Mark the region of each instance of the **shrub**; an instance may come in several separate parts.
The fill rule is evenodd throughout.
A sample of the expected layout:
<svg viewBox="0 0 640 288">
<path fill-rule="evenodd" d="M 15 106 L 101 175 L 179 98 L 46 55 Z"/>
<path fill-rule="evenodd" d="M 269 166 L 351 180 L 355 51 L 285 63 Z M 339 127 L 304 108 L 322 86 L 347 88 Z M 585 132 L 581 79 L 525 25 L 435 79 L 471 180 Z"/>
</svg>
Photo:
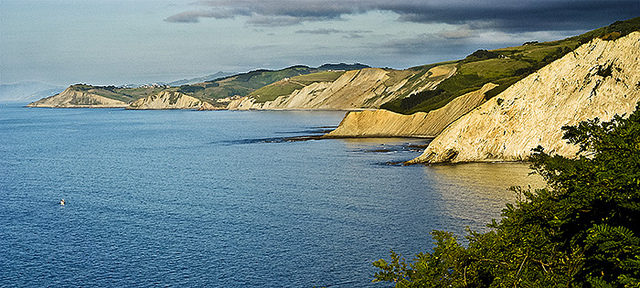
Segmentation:
<svg viewBox="0 0 640 288">
<path fill-rule="evenodd" d="M 499 54 L 491 51 L 480 49 L 467 56 L 465 60 L 474 61 L 489 59 L 497 58 L 501 55 Z"/>
<path fill-rule="evenodd" d="M 196 93 L 196 92 L 204 90 L 205 88 L 201 86 L 187 85 L 183 85 L 179 87 L 178 92 L 185 93 L 185 94 Z"/>
<path fill-rule="evenodd" d="M 380 270 L 373 280 L 395 282 L 397 287 L 640 287 L 640 212 L 640 116 L 640 103 L 627 119 L 617 115 L 609 122 L 601 122 L 597 119 L 582 122 L 576 126 L 563 127 L 565 140 L 580 147 L 580 156 L 575 159 L 549 155 L 539 146 L 531 157 L 532 169 L 547 181 L 548 188 L 531 191 L 518 188 L 511 188 L 525 199 L 504 209 L 500 222 L 494 221 L 490 225 L 494 230 L 486 233 L 468 232 L 469 247 L 463 247 L 452 233 L 437 231 L 431 232 L 436 243 L 433 252 L 417 254 L 411 262 L 392 252 L 390 263 L 382 259 L 372 264 Z"/>
</svg>

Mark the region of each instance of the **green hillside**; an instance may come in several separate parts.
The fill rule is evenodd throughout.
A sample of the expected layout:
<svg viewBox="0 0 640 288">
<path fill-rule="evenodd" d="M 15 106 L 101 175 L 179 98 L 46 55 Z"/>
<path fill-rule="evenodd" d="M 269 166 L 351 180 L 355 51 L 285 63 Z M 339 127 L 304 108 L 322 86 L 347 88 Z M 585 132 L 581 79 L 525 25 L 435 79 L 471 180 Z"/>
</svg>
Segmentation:
<svg viewBox="0 0 640 288">
<path fill-rule="evenodd" d="M 215 104 L 214 100 L 234 96 L 245 96 L 258 89 L 283 79 L 288 78 L 316 73 L 317 75 L 313 76 L 296 78 L 298 83 L 311 83 L 317 81 L 330 81 L 334 80 L 347 70 L 361 69 L 369 66 L 357 63 L 355 64 L 325 64 L 317 68 L 299 65 L 277 70 L 265 70 L 267 69 L 256 70 L 227 77 L 190 85 L 185 85 L 173 87 L 163 86 L 145 86 L 137 88 L 127 88 L 112 86 L 95 86 L 83 84 L 71 85 L 72 90 L 88 92 L 112 99 L 128 102 L 163 91 L 178 92 Z M 339 71 L 333 71 L 336 69 L 342 69 Z"/>
<path fill-rule="evenodd" d="M 258 89 L 286 78 L 292 78 L 298 76 L 322 72 L 322 74 L 328 73 L 324 76 L 320 76 L 320 78 L 337 73 L 331 70 L 339 68 L 343 71 L 361 69 L 368 66 L 359 63 L 353 64 L 342 64 L 326 64 L 316 68 L 300 65 L 294 66 L 279 70 L 257 70 L 207 82 L 191 85 L 180 86 L 177 91 L 208 101 L 223 98 L 234 96 L 246 96 Z M 301 79 L 297 81 L 310 81 Z M 332 77 L 326 78 L 331 79 Z"/>
<path fill-rule="evenodd" d="M 277 97 L 291 94 L 291 93 L 315 82 L 330 82 L 334 81 L 344 74 L 345 71 L 324 71 L 305 75 L 301 75 L 289 78 L 284 78 L 284 79 L 258 89 L 248 95 L 254 98 L 256 103 L 262 103 L 275 100 Z"/>
<path fill-rule="evenodd" d="M 557 41 L 540 43 L 534 42 L 525 43 L 521 46 L 491 50 L 480 50 L 476 51 L 464 59 L 457 62 L 457 74 L 443 81 L 436 90 L 422 92 L 384 104 L 381 108 L 405 114 L 409 114 L 422 111 L 426 112 L 442 107 L 455 98 L 468 92 L 479 89 L 485 84 L 490 82 L 500 85 L 486 94 L 486 98 L 488 99 L 502 92 L 512 84 L 572 51 L 579 46 L 595 38 L 601 38 L 607 40 L 613 40 L 640 29 L 640 17 L 616 22 L 606 27 L 601 28 L 573 37 Z"/>
<path fill-rule="evenodd" d="M 345 73 L 344 69 L 339 71 L 325 71 L 304 75 L 302 75 L 284 79 L 261 88 L 247 95 L 253 98 L 256 103 L 263 103 L 268 101 L 272 101 L 281 96 L 289 95 L 295 91 L 303 88 L 313 83 L 320 82 L 333 82 Z M 420 88 L 419 80 L 432 68 L 439 66 L 450 65 L 456 62 L 444 62 L 414 67 L 403 70 L 399 70 L 386 68 L 388 78 L 384 82 L 385 87 L 390 87 L 398 84 L 406 79 L 406 83 L 402 86 L 408 89 L 401 89 L 398 97 L 402 98 L 407 96 L 413 91 Z M 445 79 L 446 75 L 433 75 L 431 80 L 435 81 L 440 77 Z"/>
<path fill-rule="evenodd" d="M 136 88 L 124 88 L 113 86 L 95 86 L 84 84 L 77 84 L 69 87 L 69 89 L 94 94 L 108 98 L 118 100 L 125 102 L 130 102 L 140 98 L 160 92 L 167 89 L 162 86 L 147 86 Z"/>
</svg>

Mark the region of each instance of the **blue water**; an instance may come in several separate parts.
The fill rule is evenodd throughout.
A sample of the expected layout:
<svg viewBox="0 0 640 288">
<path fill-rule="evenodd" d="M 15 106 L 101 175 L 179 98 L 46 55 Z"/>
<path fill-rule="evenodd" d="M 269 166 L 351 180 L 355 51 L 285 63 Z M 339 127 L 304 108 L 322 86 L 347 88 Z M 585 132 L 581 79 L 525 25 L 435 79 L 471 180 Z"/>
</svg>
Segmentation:
<svg viewBox="0 0 640 288">
<path fill-rule="evenodd" d="M 527 166 L 522 164 L 480 164 L 445 166 L 394 166 L 385 163 L 407 160 L 420 154 L 408 144 L 424 144 L 424 140 L 398 139 L 321 140 L 290 142 L 282 138 L 317 133 L 340 122 L 344 112 L 206 111 L 128 111 L 120 109 L 58 109 L 24 108 L 14 105 L 0 105 L 0 248 L 0 286 L 37 287 L 310 287 L 389 287 L 388 283 L 371 283 L 375 271 L 370 262 L 387 257 L 390 249 L 408 256 L 431 248 L 430 229 L 445 229 L 462 234 L 466 226 L 483 231 L 489 219 L 498 217 L 504 203 L 514 199 L 507 186 L 527 184 Z M 64 207 L 57 203 L 63 198 L 67 201 Z"/>
</svg>

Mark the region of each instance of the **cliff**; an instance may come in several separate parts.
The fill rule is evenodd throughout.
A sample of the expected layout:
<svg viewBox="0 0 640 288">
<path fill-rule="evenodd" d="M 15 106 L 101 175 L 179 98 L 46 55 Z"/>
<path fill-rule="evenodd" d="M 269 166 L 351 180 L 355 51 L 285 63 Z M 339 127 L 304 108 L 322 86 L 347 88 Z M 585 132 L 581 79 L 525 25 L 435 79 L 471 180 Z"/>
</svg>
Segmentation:
<svg viewBox="0 0 640 288">
<path fill-rule="evenodd" d="M 126 109 L 147 110 L 172 109 L 197 109 L 203 106 L 204 102 L 198 99 L 179 92 L 174 92 L 165 91 L 139 99 L 131 103 Z"/>
<path fill-rule="evenodd" d="M 420 112 L 409 115 L 400 114 L 386 110 L 365 111 L 349 112 L 335 130 L 327 134 L 326 137 L 434 137 L 437 135 L 451 123 L 478 106 L 484 102 L 484 94 L 498 85 L 489 83 L 480 89 L 458 97 L 442 108 L 430 111 L 429 113 Z"/>
<path fill-rule="evenodd" d="M 225 99 L 245 96 L 265 86 L 281 80 L 303 75 L 316 74 L 324 72 L 341 73 L 345 71 L 365 68 L 370 66 L 358 63 L 352 64 L 338 63 L 340 64 L 326 64 L 316 68 L 300 65 L 293 66 L 278 70 L 260 69 L 238 74 L 227 76 L 218 73 L 200 78 L 182 80 L 170 83 L 176 86 L 161 84 L 113 86 L 97 86 L 85 84 L 78 84 L 72 85 L 63 93 L 30 104 L 29 107 L 52 107 L 59 108 L 80 107 L 87 108 L 124 107 L 135 101 L 164 91 L 169 92 L 177 92 L 204 101 L 212 105 L 201 105 L 202 110 L 215 110 L 226 109 L 228 103 Z M 166 103 L 155 103 L 147 98 L 130 109 L 190 109 L 189 105 L 181 105 L 162 108 Z M 187 84 L 199 81 L 205 82 Z"/>
<path fill-rule="evenodd" d="M 53 96 L 42 99 L 28 104 L 27 107 L 38 107 L 61 108 L 120 108 L 125 107 L 129 104 L 123 101 L 108 98 L 94 93 L 90 90 L 86 91 L 77 90 L 72 86 L 62 92 Z"/>
<path fill-rule="evenodd" d="M 421 70 L 397 70 L 374 68 L 348 71 L 344 73 L 334 81 L 315 82 L 294 91 L 290 94 L 277 97 L 274 101 L 257 102 L 255 97 L 248 96 L 231 102 L 227 108 L 233 110 L 262 109 L 312 109 L 343 110 L 361 108 L 378 108 L 385 103 L 407 94 L 416 93 L 426 90 L 435 88 L 440 82 L 454 74 L 456 70 L 453 64 L 435 66 L 420 75 Z M 278 86 L 281 83 L 273 83 Z"/>
<path fill-rule="evenodd" d="M 575 125 L 581 121 L 597 117 L 608 122 L 615 114 L 628 114 L 634 110 L 636 104 L 640 99 L 640 32 L 634 32 L 614 41 L 607 41 L 597 38 L 521 80 L 476 109 L 454 122 L 432 141 L 422 155 L 407 163 L 464 162 L 491 161 L 512 161 L 525 160 L 531 154 L 531 149 L 541 145 L 550 152 L 569 157 L 575 156 L 578 148 L 563 141 L 561 127 L 565 125 Z"/>
</svg>

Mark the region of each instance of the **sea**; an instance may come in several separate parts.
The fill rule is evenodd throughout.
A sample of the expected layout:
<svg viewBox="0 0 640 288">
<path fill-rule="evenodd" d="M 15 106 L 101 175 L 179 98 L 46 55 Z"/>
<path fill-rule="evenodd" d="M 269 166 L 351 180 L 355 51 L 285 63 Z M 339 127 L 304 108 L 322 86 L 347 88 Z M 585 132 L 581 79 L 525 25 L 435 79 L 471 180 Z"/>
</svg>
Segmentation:
<svg viewBox="0 0 640 288">
<path fill-rule="evenodd" d="M 304 136 L 320 135 L 337 126 L 346 112 L 331 111 L 201 111 L 179 110 L 141 111 L 118 109 L 65 109 L 25 108 L 18 104 L 0 104 L 0 287 L 391 287 L 392 283 L 372 283 L 376 270 L 371 263 L 381 258 L 388 260 L 391 249 L 408 259 L 433 248 L 430 232 L 435 229 L 455 232 L 464 243 L 465 230 L 488 231 L 486 224 L 499 217 L 502 209 L 517 198 L 510 186 L 542 185 L 539 176 L 531 176 L 528 165 L 521 163 L 499 163 L 423 166 L 403 166 L 396 163 L 417 157 L 428 139 L 319 139 Z"/>
</svg>

